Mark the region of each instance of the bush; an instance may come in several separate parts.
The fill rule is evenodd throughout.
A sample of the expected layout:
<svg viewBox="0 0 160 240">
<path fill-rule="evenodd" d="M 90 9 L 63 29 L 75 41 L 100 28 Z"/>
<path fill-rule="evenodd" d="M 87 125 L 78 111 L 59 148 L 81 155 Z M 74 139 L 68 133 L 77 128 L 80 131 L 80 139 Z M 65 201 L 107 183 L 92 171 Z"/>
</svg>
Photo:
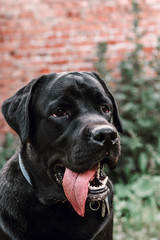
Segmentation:
<svg viewBox="0 0 160 240">
<path fill-rule="evenodd" d="M 1 169 L 7 160 L 14 154 L 16 147 L 18 144 L 17 145 L 18 140 L 17 139 L 12 133 L 8 133 L 6 136 L 6 140 L 3 146 L 0 146 L 0 169 Z"/>
<path fill-rule="evenodd" d="M 144 175 L 138 179 L 127 185 L 120 183 L 116 184 L 115 189 L 115 200 L 114 198 L 115 206 L 115 215 L 114 224 L 115 222 L 114 232 L 115 240 L 125 239 L 127 237 L 132 240 L 143 239 L 157 239 L 160 235 L 160 210 L 159 212 L 160 204 L 160 189 L 156 188 L 160 181 L 160 177 L 156 176 Z"/>
</svg>

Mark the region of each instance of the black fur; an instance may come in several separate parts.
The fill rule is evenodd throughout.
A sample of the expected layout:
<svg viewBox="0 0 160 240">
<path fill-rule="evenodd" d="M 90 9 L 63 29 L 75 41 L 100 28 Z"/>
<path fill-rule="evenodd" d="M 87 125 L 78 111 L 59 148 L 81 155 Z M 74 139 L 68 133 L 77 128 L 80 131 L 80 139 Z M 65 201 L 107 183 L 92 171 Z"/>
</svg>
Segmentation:
<svg viewBox="0 0 160 240">
<path fill-rule="evenodd" d="M 119 137 L 117 131 L 122 132 L 122 126 L 119 117 L 117 108 L 113 97 L 104 83 L 97 74 L 84 72 L 73 72 L 67 73 L 45 75 L 37 79 L 32 80 L 30 83 L 21 89 L 12 97 L 5 101 L 2 107 L 2 111 L 7 122 L 17 133 L 21 140 L 21 146 L 17 152 L 6 164 L 0 172 L 0 226 L 9 238 L 2 237 L 1 240 L 9 239 L 18 240 L 91 240 L 112 240 L 113 224 L 113 210 L 112 206 L 113 194 L 113 187 L 110 179 L 107 184 L 110 189 L 109 200 L 111 215 L 106 214 L 104 218 L 101 217 L 101 210 L 96 211 L 92 211 L 87 201 L 84 218 L 78 215 L 66 199 L 62 186 L 56 182 L 54 168 L 55 164 L 61 164 L 75 172 L 81 173 L 86 171 L 105 158 L 106 163 L 113 169 L 120 155 L 120 148 Z M 93 131 L 98 126 L 110 126 L 117 135 L 116 143 L 113 145 L 107 137 L 102 145 L 96 142 L 92 135 Z M 25 179 L 20 169 L 18 161 L 18 155 L 20 151 L 24 165 L 31 179 L 32 187 Z M 102 111 L 104 105 L 111 110 L 108 112 Z M 110 152 L 106 159 L 106 152 Z"/>
</svg>

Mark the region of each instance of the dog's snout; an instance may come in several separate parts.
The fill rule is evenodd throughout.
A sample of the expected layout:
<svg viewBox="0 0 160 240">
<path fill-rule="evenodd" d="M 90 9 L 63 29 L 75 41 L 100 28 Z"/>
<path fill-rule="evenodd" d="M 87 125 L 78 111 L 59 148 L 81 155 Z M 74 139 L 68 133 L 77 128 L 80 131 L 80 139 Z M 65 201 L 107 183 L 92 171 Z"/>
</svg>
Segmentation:
<svg viewBox="0 0 160 240">
<path fill-rule="evenodd" d="M 103 145 L 106 141 L 107 143 L 107 141 L 112 143 L 112 145 L 113 143 L 114 145 L 117 140 L 117 133 L 112 127 L 105 126 L 101 126 L 94 128 L 92 131 L 92 138 L 93 142 L 95 142 L 101 145 Z"/>
</svg>

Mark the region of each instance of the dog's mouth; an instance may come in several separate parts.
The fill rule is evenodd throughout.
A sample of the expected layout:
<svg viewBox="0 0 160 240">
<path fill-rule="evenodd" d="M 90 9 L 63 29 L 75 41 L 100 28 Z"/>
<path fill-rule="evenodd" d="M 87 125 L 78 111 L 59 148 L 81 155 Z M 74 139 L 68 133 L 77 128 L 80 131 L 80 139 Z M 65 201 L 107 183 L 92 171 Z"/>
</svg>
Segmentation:
<svg viewBox="0 0 160 240">
<path fill-rule="evenodd" d="M 107 177 L 104 171 L 104 165 L 100 162 L 99 161 L 97 168 L 97 170 L 94 176 L 94 178 L 89 181 L 88 192 L 88 200 L 91 201 L 100 201 L 105 199 L 109 190 L 108 185 L 107 187 L 108 175 Z"/>
<path fill-rule="evenodd" d="M 92 203 L 99 201 L 103 201 L 106 197 L 109 191 L 110 191 L 108 185 L 107 187 L 108 176 L 105 175 L 103 161 L 101 161 L 88 171 L 79 174 L 70 170 L 70 169 L 66 168 L 59 164 L 55 165 L 54 169 L 56 181 L 63 187 L 64 191 L 65 194 L 68 200 L 72 205 L 75 210 L 79 215 L 84 216 L 85 210 L 85 206 L 86 200 Z"/>
</svg>

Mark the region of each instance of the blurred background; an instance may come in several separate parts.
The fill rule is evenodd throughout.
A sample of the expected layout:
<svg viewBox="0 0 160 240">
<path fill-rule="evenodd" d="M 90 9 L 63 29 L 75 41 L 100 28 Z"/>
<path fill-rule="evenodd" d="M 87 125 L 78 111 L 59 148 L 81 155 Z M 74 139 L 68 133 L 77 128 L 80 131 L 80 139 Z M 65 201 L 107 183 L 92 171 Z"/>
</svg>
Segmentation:
<svg viewBox="0 0 160 240">
<path fill-rule="evenodd" d="M 116 98 L 125 131 L 121 134 L 122 150 L 122 157 L 115 171 L 108 173 L 114 184 L 115 190 L 114 206 L 115 210 L 114 229 L 114 240 L 125 239 L 130 240 L 160 240 L 160 0 L 83 0 L 79 1 L 73 0 L 31 0 L 1 0 L 0 9 L 0 104 L 32 79 L 51 72 L 74 71 L 95 71 L 104 79 Z M 11 131 L 0 112 L 0 169 L 14 152 L 18 142 L 16 135 Z"/>
</svg>

